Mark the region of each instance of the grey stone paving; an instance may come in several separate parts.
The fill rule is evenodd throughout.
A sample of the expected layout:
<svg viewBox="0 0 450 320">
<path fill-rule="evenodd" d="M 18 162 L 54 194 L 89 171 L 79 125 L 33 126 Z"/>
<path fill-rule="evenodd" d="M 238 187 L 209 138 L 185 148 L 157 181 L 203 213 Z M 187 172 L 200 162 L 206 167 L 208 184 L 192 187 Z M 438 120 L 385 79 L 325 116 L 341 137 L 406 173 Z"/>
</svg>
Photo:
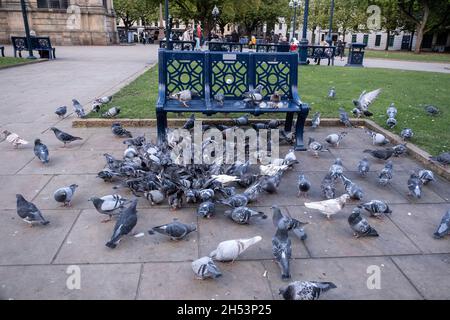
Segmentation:
<svg viewBox="0 0 450 320">
<path fill-rule="evenodd" d="M 103 195 L 115 192 L 131 197 L 126 189 L 112 190 L 113 184 L 107 184 L 94 176 L 104 167 L 103 153 L 108 152 L 119 158 L 123 151 L 122 139 L 113 138 L 109 128 L 71 129 L 72 116 L 57 125 L 85 139 L 63 149 L 52 133 L 44 130 L 58 121 L 53 113 L 53 92 L 43 97 L 31 92 L 28 100 L 21 96 L 14 98 L 13 90 L 27 92 L 26 87 L 15 88 L 6 81 L 0 84 L 0 100 L 7 102 L 0 105 L 0 112 L 8 118 L 2 124 L 31 141 L 40 136 L 49 147 L 51 161 L 46 167 L 34 159 L 31 145 L 15 150 L 11 145 L 0 143 L 0 285 L 0 299 L 279 299 L 278 289 L 287 284 L 281 281 L 279 268 L 272 259 L 271 239 L 275 231 L 270 218 L 272 205 L 277 204 L 299 220 L 311 222 L 305 227 L 309 238 L 303 242 L 292 237 L 293 254 L 292 267 L 293 280 L 314 280 L 333 281 L 339 288 L 329 292 L 323 299 L 450 299 L 450 237 L 436 241 L 432 235 L 444 212 L 450 208 L 450 183 L 441 179 L 424 188 L 424 198 L 418 201 L 407 196 L 406 179 L 409 171 L 420 165 L 409 158 L 394 158 L 394 180 L 388 187 L 377 185 L 376 173 L 384 166 L 382 162 L 371 160 L 372 170 L 366 178 L 360 178 L 356 173 L 356 164 L 371 141 L 361 128 L 352 129 L 339 148 L 316 159 L 310 153 L 298 152 L 299 165 L 284 175 L 278 194 L 262 196 L 254 206 L 270 215 L 268 220 L 257 220 L 247 226 L 236 225 L 223 216 L 224 208 L 220 207 L 211 220 L 197 219 L 194 206 L 187 206 L 174 213 L 165 205 L 151 207 L 145 199 L 139 201 L 139 221 L 133 233 L 144 233 L 143 237 L 127 236 L 114 251 L 104 246 L 110 236 L 114 223 L 101 223 L 102 218 L 87 200 L 92 195 Z M 359 202 L 351 201 L 343 211 L 329 220 L 317 212 L 304 208 L 304 198 L 297 198 L 296 182 L 298 173 L 304 171 L 314 185 L 307 201 L 323 200 L 319 190 L 320 181 L 336 157 L 342 157 L 346 174 L 363 187 L 366 200 L 378 198 L 392 205 L 393 215 L 382 220 L 368 219 L 380 234 L 380 238 L 354 239 L 346 220 L 352 209 Z M 77 75 L 73 77 L 73 85 L 83 101 L 89 101 L 105 88 L 123 85 L 122 79 L 140 72 L 150 63 L 151 48 L 121 47 L 118 56 L 109 55 L 110 63 L 117 62 L 117 67 L 111 68 L 112 75 L 97 79 L 87 77 L 83 86 Z M 190 265 L 191 261 L 209 253 L 222 240 L 261 235 L 263 240 L 248 250 L 233 263 L 217 263 L 224 276 L 214 281 L 195 280 Z M 39 207 L 51 222 L 48 226 L 31 228 L 16 216 L 15 193 L 21 193 Z M 175 218 L 188 223 L 196 223 L 199 229 L 183 241 L 174 242 L 160 235 L 149 235 L 145 232 L 153 226 L 168 222 Z M 51 72 L 66 74 L 72 67 L 63 68 L 71 63 L 75 67 L 99 65 L 103 72 L 107 72 L 100 57 L 88 59 L 89 54 L 76 47 L 73 55 Z M 70 208 L 62 208 L 51 198 L 55 189 L 74 182 L 80 185 Z M 69 290 L 66 286 L 69 265 L 78 265 L 81 271 L 81 290 Z M 367 286 L 367 268 L 374 265 L 381 269 L 381 288 L 370 290 Z M 26 80 L 21 70 L 32 76 L 26 68 L 42 68 L 45 63 L 0 71 L 0 77 Z M 61 103 L 70 103 L 72 95 L 64 90 L 72 81 L 68 77 L 54 92 Z M 313 132 L 308 128 L 305 135 L 322 139 L 331 132 L 339 132 L 343 128 L 320 128 Z M 134 134 L 145 133 L 149 138 L 155 139 L 155 128 L 129 128 Z M 56 86 L 58 76 L 49 75 Z M 139 59 L 128 61 L 133 52 Z M 342 185 L 338 185 L 338 195 L 344 191 Z M 71 50 L 63 47 L 61 55 Z M 289 147 L 282 147 L 281 154 L 285 153 Z M 37 83 L 43 89 L 46 83 Z M 42 101 L 36 107 L 34 101 Z"/>
</svg>

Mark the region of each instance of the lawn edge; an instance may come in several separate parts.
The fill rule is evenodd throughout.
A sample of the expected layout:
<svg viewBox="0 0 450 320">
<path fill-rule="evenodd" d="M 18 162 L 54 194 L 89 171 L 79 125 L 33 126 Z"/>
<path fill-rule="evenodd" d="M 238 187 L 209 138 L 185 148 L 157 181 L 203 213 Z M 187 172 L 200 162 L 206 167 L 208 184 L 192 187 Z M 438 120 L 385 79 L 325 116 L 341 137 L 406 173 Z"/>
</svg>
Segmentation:
<svg viewBox="0 0 450 320">
<path fill-rule="evenodd" d="M 47 59 L 39 59 L 35 60 L 32 60 L 10 65 L 0 66 L 0 70 L 2 70 L 12 68 L 19 67 L 23 66 L 28 65 L 50 61 Z"/>
</svg>

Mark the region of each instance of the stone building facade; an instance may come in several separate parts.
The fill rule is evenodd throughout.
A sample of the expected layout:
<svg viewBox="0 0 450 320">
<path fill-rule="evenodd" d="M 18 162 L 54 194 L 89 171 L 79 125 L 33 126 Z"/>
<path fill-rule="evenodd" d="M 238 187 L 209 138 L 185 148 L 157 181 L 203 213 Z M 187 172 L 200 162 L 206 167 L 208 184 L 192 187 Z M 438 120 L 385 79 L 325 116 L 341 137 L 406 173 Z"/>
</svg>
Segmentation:
<svg viewBox="0 0 450 320">
<path fill-rule="evenodd" d="M 30 30 L 38 36 L 49 36 L 53 45 L 103 45 L 118 44 L 118 39 L 116 21 L 113 5 L 113 0 L 26 0 Z M 0 43 L 10 43 L 10 36 L 25 36 L 23 19 L 20 0 L 0 0 Z"/>
</svg>

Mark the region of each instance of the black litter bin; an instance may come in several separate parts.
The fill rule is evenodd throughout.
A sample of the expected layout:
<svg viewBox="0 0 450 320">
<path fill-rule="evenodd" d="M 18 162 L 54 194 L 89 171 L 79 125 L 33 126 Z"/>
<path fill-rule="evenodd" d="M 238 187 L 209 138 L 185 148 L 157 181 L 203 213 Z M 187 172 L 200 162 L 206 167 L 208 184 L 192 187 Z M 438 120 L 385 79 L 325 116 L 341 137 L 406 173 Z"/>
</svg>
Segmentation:
<svg viewBox="0 0 450 320">
<path fill-rule="evenodd" d="M 346 66 L 357 67 L 363 67 L 364 56 L 365 54 L 365 49 L 367 45 L 363 43 L 351 43 L 349 48 L 349 52 L 348 59 Z"/>
</svg>

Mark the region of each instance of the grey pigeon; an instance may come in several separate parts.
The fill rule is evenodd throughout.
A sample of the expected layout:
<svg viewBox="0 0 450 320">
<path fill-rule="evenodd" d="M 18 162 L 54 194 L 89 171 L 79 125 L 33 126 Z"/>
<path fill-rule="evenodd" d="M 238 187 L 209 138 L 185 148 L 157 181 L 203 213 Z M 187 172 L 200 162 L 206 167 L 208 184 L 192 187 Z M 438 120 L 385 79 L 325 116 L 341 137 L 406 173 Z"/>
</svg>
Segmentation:
<svg viewBox="0 0 450 320">
<path fill-rule="evenodd" d="M 303 227 L 309 223 L 299 221 L 299 220 L 292 218 L 290 214 L 286 212 L 282 212 L 278 206 L 275 205 L 271 207 L 273 212 L 272 221 L 274 225 L 277 229 L 280 228 L 287 228 L 288 231 L 292 231 L 300 240 L 306 240 L 307 235 Z"/>
<path fill-rule="evenodd" d="M 261 93 L 261 92 L 263 88 L 261 85 L 259 85 L 254 89 L 244 93 L 243 96 L 243 101 L 247 104 L 251 106 L 254 106 L 259 104 L 263 101 L 263 97 Z"/>
<path fill-rule="evenodd" d="M 66 206 L 70 206 L 72 198 L 73 198 L 75 191 L 78 186 L 77 184 L 71 184 L 70 186 L 57 189 L 54 193 L 54 198 L 57 202 L 61 202 Z"/>
<path fill-rule="evenodd" d="M 238 125 L 239 126 L 244 126 L 249 124 L 249 119 L 247 114 L 245 115 L 244 115 L 235 119 L 233 119 L 234 124 Z"/>
<path fill-rule="evenodd" d="M 412 172 L 407 182 L 409 191 L 409 195 L 414 197 L 417 198 L 421 198 L 422 192 L 421 184 L 422 185 L 420 178 L 416 172 Z"/>
<path fill-rule="evenodd" d="M 29 202 L 20 194 L 16 194 L 17 204 L 17 214 L 26 222 L 30 224 L 31 227 L 35 223 L 39 223 L 43 225 L 45 225 L 49 224 L 49 221 L 48 221 L 43 217 L 41 212 L 40 211 L 33 203 Z"/>
<path fill-rule="evenodd" d="M 191 114 L 191 115 L 187 120 L 183 126 L 182 128 L 188 130 L 192 129 L 194 127 L 195 121 L 195 114 Z"/>
<path fill-rule="evenodd" d="M 372 201 L 359 205 L 360 208 L 364 208 L 365 210 L 369 212 L 372 217 L 380 218 L 384 215 L 390 214 L 393 212 L 392 211 L 389 207 L 384 201 L 376 200 L 370 200 Z"/>
<path fill-rule="evenodd" d="M 385 165 L 384 167 L 379 174 L 378 179 L 379 183 L 384 186 L 386 186 L 390 181 L 393 177 L 393 165 L 392 161 L 388 161 Z"/>
<path fill-rule="evenodd" d="M 220 93 L 216 93 L 218 94 L 214 95 L 214 100 L 219 106 L 223 106 L 224 104 L 225 97 L 224 94 Z"/>
<path fill-rule="evenodd" d="M 299 197 L 302 195 L 307 196 L 307 194 L 311 187 L 311 185 L 310 181 L 306 178 L 304 174 L 300 174 L 298 178 L 298 190 L 299 188 L 298 197 Z"/>
<path fill-rule="evenodd" d="M 191 266 L 194 273 L 199 279 L 206 279 L 210 278 L 214 279 L 223 275 L 210 257 L 205 256 L 205 257 L 200 258 L 192 262 Z"/>
<path fill-rule="evenodd" d="M 365 176 L 370 170 L 370 164 L 367 157 L 364 157 L 363 159 L 359 161 L 358 166 L 358 171 L 361 176 Z"/>
<path fill-rule="evenodd" d="M 340 143 L 347 134 L 347 132 L 342 132 L 339 134 L 331 134 L 326 137 L 325 141 L 329 144 L 335 147 L 338 147 Z"/>
<path fill-rule="evenodd" d="M 137 210 L 136 210 L 138 199 L 133 199 L 130 205 L 122 210 L 115 225 L 112 237 L 106 244 L 106 246 L 112 249 L 116 248 L 117 244 L 121 241 L 122 236 L 126 235 L 130 233 L 137 223 Z"/>
<path fill-rule="evenodd" d="M 409 140 L 414 136 L 414 134 L 413 130 L 409 128 L 406 128 L 402 130 L 400 134 L 404 141 Z"/>
<path fill-rule="evenodd" d="M 392 129 L 397 125 L 397 120 L 394 118 L 388 118 L 386 121 L 387 128 L 388 126 L 391 130 Z"/>
<path fill-rule="evenodd" d="M 334 87 L 330 88 L 330 89 L 328 93 L 328 98 L 333 99 L 337 98 L 336 97 L 336 92 L 335 87 Z"/>
<path fill-rule="evenodd" d="M 339 158 L 337 158 L 334 163 L 329 169 L 329 172 L 332 178 L 335 179 L 340 178 L 338 177 L 342 176 L 344 169 L 343 170 L 342 160 Z"/>
<path fill-rule="evenodd" d="M 94 101 L 101 104 L 106 104 L 110 102 L 111 102 L 113 97 L 111 96 L 104 96 L 102 97 L 94 100 Z"/>
<path fill-rule="evenodd" d="M 249 224 L 250 220 L 257 217 L 262 219 L 266 219 L 267 217 L 264 212 L 256 211 L 244 206 L 240 207 L 239 207 L 232 209 L 234 210 L 229 210 L 225 211 L 225 215 L 238 224 Z"/>
<path fill-rule="evenodd" d="M 54 127 L 49 128 L 53 131 L 57 139 L 64 143 L 64 147 L 69 143 L 78 140 L 83 140 L 82 138 L 74 136 L 71 135 L 58 129 L 55 127 Z"/>
<path fill-rule="evenodd" d="M 104 113 L 101 116 L 101 117 L 106 118 L 114 118 L 120 114 L 121 110 L 119 107 L 114 106 L 109 109 Z"/>
<path fill-rule="evenodd" d="M 209 200 L 211 200 L 214 196 L 215 195 L 214 190 L 210 189 L 203 189 L 198 191 L 198 196 L 203 202 Z"/>
<path fill-rule="evenodd" d="M 264 176 L 260 181 L 260 185 L 261 189 L 269 193 L 273 193 L 277 192 L 277 189 L 281 181 L 281 177 L 283 173 L 284 172 L 280 171 L 278 173 L 273 176 Z"/>
<path fill-rule="evenodd" d="M 42 143 L 40 139 L 36 139 L 34 143 L 34 153 L 37 158 L 43 163 L 45 164 L 49 162 L 49 153 L 48 149 L 46 145 Z"/>
<path fill-rule="evenodd" d="M 174 220 L 174 221 L 167 224 L 162 225 L 154 227 L 149 232 L 149 234 L 153 234 L 153 232 L 155 232 L 168 236 L 173 240 L 181 240 L 185 238 L 188 234 L 197 230 L 196 226 L 192 224 L 190 225 L 182 223 L 176 220 Z"/>
<path fill-rule="evenodd" d="M 315 129 L 319 127 L 321 120 L 320 115 L 321 117 L 321 113 L 319 112 L 315 112 L 314 116 L 313 114 L 312 123 L 312 128 Z"/>
<path fill-rule="evenodd" d="M 122 209 L 124 205 L 128 202 L 128 200 L 119 195 L 116 194 L 112 195 L 108 195 L 101 197 L 92 197 L 89 199 L 93 204 L 98 213 L 104 214 L 109 216 L 109 219 L 101 221 L 106 222 L 111 220 L 112 216 L 118 214 L 119 209 Z"/>
<path fill-rule="evenodd" d="M 151 204 L 151 205 L 160 204 L 164 201 L 165 197 L 165 195 L 159 190 L 151 190 L 149 191 L 144 193 L 144 194 L 146 198 Z"/>
<path fill-rule="evenodd" d="M 296 281 L 291 283 L 285 288 L 279 290 L 279 294 L 286 300 L 319 300 L 320 295 L 328 291 L 328 290 L 336 288 L 336 285 L 331 282 L 302 281 Z"/>
<path fill-rule="evenodd" d="M 366 129 L 365 132 L 372 137 L 373 145 L 384 145 L 389 143 L 389 140 L 382 134 L 371 131 Z"/>
<path fill-rule="evenodd" d="M 82 118 L 86 117 L 86 113 L 83 107 L 78 100 L 74 99 L 72 99 L 72 101 L 75 112 L 79 118 Z"/>
<path fill-rule="evenodd" d="M 239 207 L 245 206 L 247 205 L 249 201 L 248 197 L 243 194 L 237 194 L 227 199 L 221 201 L 221 203 L 234 208 Z"/>
<path fill-rule="evenodd" d="M 202 202 L 197 209 L 197 215 L 204 218 L 210 218 L 215 212 L 215 203 L 209 200 L 208 201 Z"/>
<path fill-rule="evenodd" d="M 351 198 L 357 200 L 361 200 L 363 197 L 363 191 L 360 186 L 359 186 L 348 178 L 344 176 L 346 175 L 341 175 L 341 178 L 343 182 L 346 191 L 350 196 Z"/>
<path fill-rule="evenodd" d="M 441 238 L 442 238 L 450 233 L 450 208 L 443 217 L 437 229 L 434 234 L 434 238 L 438 239 Z"/>
<path fill-rule="evenodd" d="M 64 117 L 64 116 L 67 112 L 67 106 L 61 106 L 56 109 L 55 114 L 57 114 L 60 118 Z"/>
<path fill-rule="evenodd" d="M 270 120 L 269 120 L 267 124 L 270 130 L 271 129 L 276 129 L 281 125 L 281 121 L 274 119 Z"/>
<path fill-rule="evenodd" d="M 445 152 L 435 157 L 430 157 L 430 160 L 435 161 L 444 166 L 446 166 L 450 164 L 450 152 Z"/>
<path fill-rule="evenodd" d="M 394 156 L 397 157 L 406 153 L 407 151 L 406 143 L 402 144 L 395 145 L 393 148 L 392 146 L 392 148 L 394 152 Z"/>
<path fill-rule="evenodd" d="M 333 179 L 330 173 L 327 173 L 327 174 L 323 179 L 321 183 L 321 190 L 322 194 L 325 199 L 331 199 L 335 198 L 336 194 L 336 190 L 334 181 L 336 180 L 334 179 Z"/>
<path fill-rule="evenodd" d="M 418 174 L 419 178 L 421 181 L 423 185 L 427 185 L 430 182 L 435 181 L 434 175 L 432 171 L 423 169 L 421 169 Z"/>
<path fill-rule="evenodd" d="M 363 151 L 364 153 L 368 153 L 372 155 L 375 158 L 381 160 L 388 160 L 394 153 L 394 149 L 392 148 L 387 148 L 383 149 L 375 150 L 370 150 L 368 149 Z"/>
<path fill-rule="evenodd" d="M 172 211 L 174 211 L 182 207 L 183 197 L 182 198 L 183 193 L 182 190 L 179 190 L 175 192 L 168 195 L 167 197 L 168 203 Z"/>
<path fill-rule="evenodd" d="M 348 113 L 341 107 L 339 109 L 339 116 L 340 122 L 344 124 L 347 127 L 353 127 L 350 121 Z"/>
<path fill-rule="evenodd" d="M 290 269 L 290 262 L 292 250 L 291 247 L 291 241 L 288 236 L 287 226 L 277 227 L 276 233 L 272 239 L 272 251 L 276 261 L 280 267 L 281 271 L 281 276 L 283 280 L 291 278 Z"/>
<path fill-rule="evenodd" d="M 121 123 L 117 122 L 114 122 L 112 125 L 111 129 L 113 134 L 118 137 L 125 137 L 132 138 L 132 134 L 127 130 L 122 127 Z"/>
<path fill-rule="evenodd" d="M 428 105 L 424 107 L 425 111 L 430 115 L 434 116 L 439 114 L 440 112 L 439 108 L 435 107 L 437 106 L 430 105 Z"/>
<path fill-rule="evenodd" d="M 356 238 L 363 237 L 378 237 L 379 235 L 376 230 L 372 227 L 370 225 L 366 219 L 362 216 L 361 215 L 361 209 L 357 207 L 355 208 L 354 208 L 351 214 L 348 219 L 348 222 L 353 231 Z"/>
<path fill-rule="evenodd" d="M 369 106 L 375 101 L 381 92 L 381 88 L 373 91 L 366 93 L 366 91 L 363 92 L 357 100 L 353 100 L 353 104 L 355 105 L 354 113 L 357 115 L 364 114 L 364 115 L 369 117 L 373 115 L 372 113 L 368 111 Z"/>
<path fill-rule="evenodd" d="M 395 118 L 398 112 L 396 107 L 395 107 L 394 103 L 391 103 L 387 110 L 387 112 L 386 112 L 388 116 L 388 118 Z"/>
<path fill-rule="evenodd" d="M 324 152 L 329 151 L 329 149 L 325 147 L 320 143 L 316 141 L 315 140 L 314 138 L 310 137 L 308 142 L 308 146 L 309 150 L 313 152 L 314 156 L 317 157 L 319 156 L 319 152 Z"/>
<path fill-rule="evenodd" d="M 269 129 L 269 128 L 268 124 L 264 123 L 254 123 L 256 124 L 252 124 L 252 128 L 256 130 Z"/>
</svg>

